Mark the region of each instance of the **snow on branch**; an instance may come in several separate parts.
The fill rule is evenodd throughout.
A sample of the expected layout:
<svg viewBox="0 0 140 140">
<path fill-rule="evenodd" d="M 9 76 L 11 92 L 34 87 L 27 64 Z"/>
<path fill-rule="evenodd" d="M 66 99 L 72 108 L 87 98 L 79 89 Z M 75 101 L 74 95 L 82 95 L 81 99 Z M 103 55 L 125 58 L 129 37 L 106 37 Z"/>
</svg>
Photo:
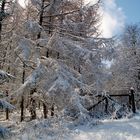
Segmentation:
<svg viewBox="0 0 140 140">
<path fill-rule="evenodd" d="M 34 45 L 35 47 L 35 43 L 31 40 L 26 38 L 22 38 L 22 40 L 21 38 L 18 44 L 18 46 L 15 50 L 16 52 L 21 50 L 22 52 L 23 53 L 20 52 L 22 56 L 24 59 L 24 60 L 28 60 L 31 56 L 33 48 Z"/>
<path fill-rule="evenodd" d="M 0 108 L 3 109 L 7 109 L 11 110 L 15 109 L 15 107 L 9 103 L 7 101 L 3 100 L 0 99 Z"/>
<path fill-rule="evenodd" d="M 51 77 L 55 75 L 57 76 L 55 77 L 62 76 L 64 80 L 65 78 L 70 84 L 74 86 L 74 85 L 76 86 L 81 83 L 82 79 L 81 75 L 79 73 L 68 67 L 64 64 L 54 59 L 50 58 L 45 58 L 47 59 L 41 60 L 42 64 L 46 67 L 48 75 L 46 78 L 49 79 L 49 77 Z"/>
<path fill-rule="evenodd" d="M 31 2 L 34 6 L 38 6 L 39 4 L 40 8 L 42 3 L 41 1 L 42 0 L 31 0 Z"/>
<path fill-rule="evenodd" d="M 26 31 L 32 34 L 37 35 L 41 32 L 42 28 L 38 23 L 34 21 L 29 20 L 24 23 L 24 27 Z"/>
<path fill-rule="evenodd" d="M 46 76 L 45 73 L 46 75 L 46 70 L 44 66 L 41 64 L 39 64 L 39 66 L 33 70 L 33 72 L 26 78 L 25 83 L 20 86 L 20 88 L 18 88 L 12 96 L 15 96 L 13 95 L 20 97 L 20 95 L 24 96 L 28 94 L 28 93 L 31 89 L 36 88 L 37 84 L 39 83 L 41 79 Z M 25 91 L 26 89 L 26 93 Z"/>
<path fill-rule="evenodd" d="M 48 42 L 47 46 L 45 47 L 51 50 L 53 50 L 59 52 L 60 54 L 64 54 L 64 55 L 69 57 L 71 60 L 72 61 L 76 60 L 80 64 L 90 63 L 97 54 L 97 51 L 92 51 L 86 48 L 82 48 L 81 45 L 75 44 L 76 43 L 72 41 L 65 38 L 62 38 L 57 35 L 57 34 L 56 32 Z"/>
<path fill-rule="evenodd" d="M 13 79 L 16 78 L 12 75 L 2 70 L 0 70 L 0 84 L 4 84 L 3 83 L 8 81 L 9 79 Z"/>
<path fill-rule="evenodd" d="M 47 45 L 48 41 L 48 39 L 46 38 L 44 39 L 40 38 L 35 42 L 41 47 L 43 47 Z"/>
<path fill-rule="evenodd" d="M 46 58 L 46 60 L 42 60 L 42 63 L 45 65 L 48 72 L 47 77 L 41 82 L 39 87 L 44 90 L 46 97 L 47 95 L 47 102 L 50 104 L 55 103 L 56 106 L 60 109 L 64 108 L 65 106 L 69 104 L 72 97 L 77 94 L 76 98 L 77 97 L 79 96 L 80 88 L 84 92 L 90 92 L 90 87 L 83 83 L 82 80 L 81 74 L 75 71 L 63 64 L 62 63 L 50 58 Z M 79 90 L 77 90 L 78 88 Z"/>
<path fill-rule="evenodd" d="M 37 90 L 43 91 L 44 94 L 40 95 L 44 98 L 44 102 L 46 102 L 51 106 L 53 102 L 61 111 L 63 109 L 66 104 L 68 104 L 73 94 L 79 94 L 79 92 L 75 90 L 78 88 L 81 89 L 85 92 L 89 92 L 90 91 L 90 87 L 83 83 L 82 80 L 81 74 L 73 70 L 60 62 L 55 60 L 51 58 L 47 58 L 41 60 L 39 65 L 27 78 L 25 82 L 16 92 L 18 97 L 20 97 L 19 95 L 25 96 L 30 93 L 29 91 L 34 88 L 37 88 Z M 43 97 L 45 96 L 46 98 Z"/>
<path fill-rule="evenodd" d="M 0 127 L 0 139 L 3 138 L 1 139 L 9 137 L 10 135 L 10 134 L 9 130 L 1 126 Z"/>
</svg>

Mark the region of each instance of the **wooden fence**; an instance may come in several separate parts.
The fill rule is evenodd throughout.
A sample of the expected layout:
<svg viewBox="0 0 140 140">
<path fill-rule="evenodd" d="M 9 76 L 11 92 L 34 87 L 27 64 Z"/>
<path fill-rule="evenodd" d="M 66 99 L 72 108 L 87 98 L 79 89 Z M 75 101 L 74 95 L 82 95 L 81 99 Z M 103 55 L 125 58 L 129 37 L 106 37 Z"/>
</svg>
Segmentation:
<svg viewBox="0 0 140 140">
<path fill-rule="evenodd" d="M 109 100 L 111 100 L 115 102 L 114 98 L 116 97 L 120 97 L 120 98 L 124 97 L 128 97 L 128 101 L 127 105 L 129 109 L 131 109 L 133 113 L 136 113 L 135 96 L 134 98 L 135 93 L 134 95 L 134 91 L 132 88 L 128 93 L 120 94 L 110 94 L 108 93 L 104 95 L 101 94 L 100 96 L 100 94 L 95 97 L 98 97 L 99 98 L 98 102 L 93 105 L 87 109 L 89 110 L 87 111 L 90 111 L 98 105 L 105 101 L 104 111 L 107 113 L 108 111 Z"/>
</svg>

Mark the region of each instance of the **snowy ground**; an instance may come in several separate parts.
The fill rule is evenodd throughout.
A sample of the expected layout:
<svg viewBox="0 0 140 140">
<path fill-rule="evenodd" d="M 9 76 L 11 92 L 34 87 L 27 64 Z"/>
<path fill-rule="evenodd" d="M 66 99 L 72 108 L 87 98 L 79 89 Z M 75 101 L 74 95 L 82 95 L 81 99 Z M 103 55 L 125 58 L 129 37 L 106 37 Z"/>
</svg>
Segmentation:
<svg viewBox="0 0 140 140">
<path fill-rule="evenodd" d="M 104 120 L 103 123 L 96 126 L 91 129 L 82 128 L 75 130 L 80 134 L 76 136 L 75 137 L 73 140 L 140 140 L 140 114 L 137 114 L 137 115 L 130 119 L 112 120 Z"/>
<path fill-rule="evenodd" d="M 74 134 L 72 129 L 72 134 L 70 134 L 68 130 L 66 133 L 66 129 L 62 127 L 57 126 L 52 129 L 48 129 L 47 125 L 40 125 L 36 130 L 32 128 L 28 130 L 28 128 L 25 133 L 21 133 L 22 128 L 30 126 L 31 127 L 30 123 L 33 124 L 37 123 L 39 121 L 30 122 L 29 124 L 25 122 L 18 124 L 12 121 L 8 121 L 6 126 L 8 126 L 12 128 L 13 132 L 15 132 L 21 137 L 11 139 L 14 140 L 140 140 L 140 113 L 137 113 L 133 118 L 129 119 L 111 120 L 104 120 L 100 123 L 89 127 L 89 125 L 87 126 L 83 126 L 76 128 L 75 127 Z M 65 138 L 62 136 L 61 135 L 67 134 L 67 135 Z M 57 131 L 59 133 L 59 137 L 58 139 Z M 40 132 L 38 132 L 39 129 L 42 129 Z M 44 126 L 43 130 L 42 128 L 42 126 Z M 36 132 L 40 133 L 38 134 L 36 134 Z M 5 122 L 2 123 L 5 124 Z M 51 133 L 52 135 L 52 136 L 50 135 Z M 57 137 L 54 136 L 56 136 L 57 134 Z M 52 132 L 53 130 L 53 134 Z"/>
</svg>

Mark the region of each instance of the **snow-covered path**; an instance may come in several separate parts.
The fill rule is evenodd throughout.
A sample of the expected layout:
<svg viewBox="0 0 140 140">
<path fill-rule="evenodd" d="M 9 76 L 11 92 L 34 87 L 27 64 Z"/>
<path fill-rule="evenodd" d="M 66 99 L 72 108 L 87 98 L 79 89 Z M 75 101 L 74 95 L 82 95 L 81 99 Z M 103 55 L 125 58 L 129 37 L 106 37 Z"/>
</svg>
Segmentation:
<svg viewBox="0 0 140 140">
<path fill-rule="evenodd" d="M 140 140 L 140 113 L 137 113 L 134 117 L 130 119 L 110 120 L 106 120 L 102 121 L 102 123 L 92 126 L 90 129 L 88 123 L 87 126 L 82 126 L 77 128 L 73 134 L 73 128 L 71 135 L 65 128 L 61 127 L 59 132 L 56 127 L 56 129 L 53 128 L 53 129 L 46 127 L 47 125 L 48 124 L 44 125 L 43 123 L 39 123 L 38 127 L 36 127 L 37 121 L 30 122 L 32 124 L 26 125 L 26 123 L 22 123 L 22 125 L 18 126 L 18 127 L 14 125 L 11 124 L 12 127 L 13 125 L 15 129 L 14 132 L 18 133 L 18 131 L 23 130 L 20 128 L 27 126 L 26 131 L 21 131 L 26 133 L 19 133 L 17 136 L 9 140 Z M 36 131 L 31 127 L 35 122 L 36 122 L 35 127 L 34 127 Z"/>
<path fill-rule="evenodd" d="M 103 124 L 98 125 L 92 128 L 93 129 L 88 129 L 84 128 L 75 131 L 78 131 L 79 135 L 78 135 L 72 140 L 140 140 L 140 114 L 137 115 L 131 119 L 112 120 L 107 120 L 103 121 Z"/>
</svg>

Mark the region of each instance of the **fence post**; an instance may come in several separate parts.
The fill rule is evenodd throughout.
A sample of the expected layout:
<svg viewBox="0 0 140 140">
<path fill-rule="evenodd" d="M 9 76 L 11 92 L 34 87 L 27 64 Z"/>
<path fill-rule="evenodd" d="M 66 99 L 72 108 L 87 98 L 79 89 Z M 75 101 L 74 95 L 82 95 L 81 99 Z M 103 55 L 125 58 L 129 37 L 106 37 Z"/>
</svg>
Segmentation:
<svg viewBox="0 0 140 140">
<path fill-rule="evenodd" d="M 131 93 L 130 97 L 131 95 L 131 99 L 132 111 L 134 113 L 136 113 L 135 101 L 134 94 L 134 89 L 132 87 L 130 90 L 130 95 Z"/>
<path fill-rule="evenodd" d="M 106 96 L 105 101 L 105 112 L 108 113 L 108 98 Z"/>
<path fill-rule="evenodd" d="M 131 108 L 131 94 L 129 92 L 129 108 Z"/>
</svg>

